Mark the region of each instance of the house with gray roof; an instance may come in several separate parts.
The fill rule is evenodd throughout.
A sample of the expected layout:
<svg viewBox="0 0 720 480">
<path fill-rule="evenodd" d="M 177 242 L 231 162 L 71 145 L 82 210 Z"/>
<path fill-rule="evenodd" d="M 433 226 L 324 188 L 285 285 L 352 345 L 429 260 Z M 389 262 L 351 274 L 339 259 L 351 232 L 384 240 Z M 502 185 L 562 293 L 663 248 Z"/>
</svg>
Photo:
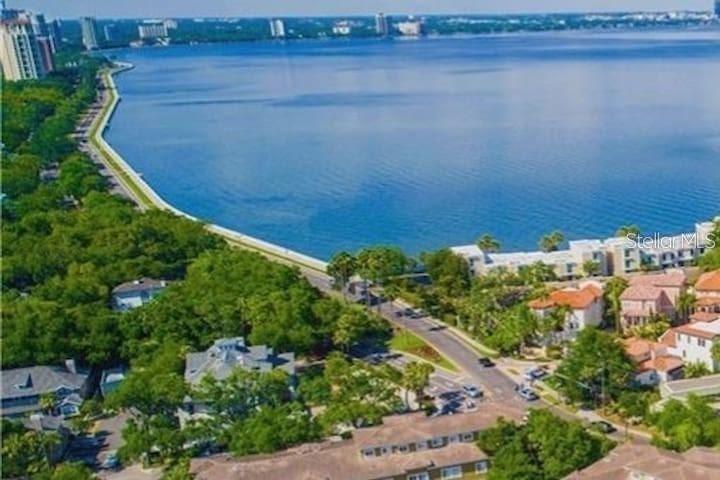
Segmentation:
<svg viewBox="0 0 720 480">
<path fill-rule="evenodd" d="M 158 280 L 150 278 L 142 278 L 123 283 L 115 287 L 112 292 L 113 306 L 118 310 L 124 311 L 139 307 L 149 302 L 163 291 L 167 286 L 166 280 Z"/>
<path fill-rule="evenodd" d="M 294 353 L 287 353 L 275 354 L 272 348 L 263 345 L 255 346 L 247 346 L 243 337 L 217 339 L 209 349 L 203 352 L 188 353 L 186 357 L 185 380 L 191 384 L 197 384 L 206 375 L 210 375 L 219 381 L 228 377 L 235 369 L 240 368 L 250 371 L 268 372 L 274 369 L 282 369 L 292 376 L 295 374 L 295 360 Z"/>
<path fill-rule="evenodd" d="M 90 390 L 88 373 L 78 371 L 73 360 L 67 360 L 63 366 L 39 366 L 27 367 L 4 370 L 0 371 L 0 382 L 2 389 L 1 409 L 0 415 L 4 417 L 16 417 L 40 411 L 40 396 L 51 394 L 56 397 L 56 406 L 62 415 L 68 416 L 78 413 L 80 403 Z"/>
</svg>

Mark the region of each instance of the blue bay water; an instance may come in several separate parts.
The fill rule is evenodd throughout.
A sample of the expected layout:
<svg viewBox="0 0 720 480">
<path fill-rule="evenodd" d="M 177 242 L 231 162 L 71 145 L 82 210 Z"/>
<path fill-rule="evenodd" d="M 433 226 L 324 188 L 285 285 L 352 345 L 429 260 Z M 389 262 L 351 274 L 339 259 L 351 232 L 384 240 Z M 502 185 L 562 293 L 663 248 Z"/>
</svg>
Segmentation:
<svg viewBox="0 0 720 480">
<path fill-rule="evenodd" d="M 720 214 L 720 29 L 695 31 L 589 32 L 395 40 L 308 41 L 187 46 L 119 51 L 116 56 L 137 66 L 116 79 L 123 98 L 106 138 L 164 199 L 195 216 L 324 259 L 335 251 L 373 244 L 397 244 L 410 253 L 469 242 L 488 231 L 501 240 L 504 249 L 533 249 L 541 235 L 557 228 L 569 238 L 607 237 L 621 224 L 637 223 L 647 232 L 671 233 L 692 230 L 694 222 Z"/>
</svg>

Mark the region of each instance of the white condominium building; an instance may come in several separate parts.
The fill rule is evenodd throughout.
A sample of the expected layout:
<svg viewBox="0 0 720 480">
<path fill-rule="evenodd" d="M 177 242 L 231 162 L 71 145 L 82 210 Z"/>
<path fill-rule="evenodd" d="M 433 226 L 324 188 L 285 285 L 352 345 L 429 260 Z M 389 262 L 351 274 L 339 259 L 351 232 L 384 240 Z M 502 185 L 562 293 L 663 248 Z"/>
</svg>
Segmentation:
<svg viewBox="0 0 720 480">
<path fill-rule="evenodd" d="M 158 21 L 147 21 L 137 26 L 140 39 L 168 38 L 168 30 L 164 22 Z"/>
<path fill-rule="evenodd" d="M 595 240 L 580 240 L 569 242 L 569 249 L 547 252 L 537 251 L 533 252 L 487 253 L 475 245 L 470 245 L 450 248 L 454 253 L 466 259 L 470 266 L 471 274 L 478 276 L 488 273 L 493 270 L 502 269 L 512 272 L 517 272 L 524 267 L 528 267 L 537 263 L 542 263 L 552 267 L 557 277 L 561 279 L 572 279 L 584 276 L 583 265 L 589 261 L 595 262 L 599 269 L 598 274 L 607 275 L 606 264 L 602 242 Z"/>
<path fill-rule="evenodd" d="M 483 251 L 475 245 L 456 246 L 450 249 L 456 254 L 462 257 L 468 262 L 473 275 L 479 276 L 498 268 L 502 268 L 515 273 L 521 268 L 532 265 L 539 262 L 553 267 L 556 275 L 559 279 L 573 279 L 585 276 L 583 266 L 589 261 L 596 262 L 598 266 L 597 274 L 602 275 L 624 274 L 639 271 L 644 267 L 662 269 L 682 267 L 690 265 L 712 245 L 708 237 L 715 227 L 713 222 L 697 223 L 694 232 L 667 237 L 639 237 L 635 240 L 623 237 L 613 237 L 603 241 L 594 239 L 569 241 L 569 249 L 546 252 L 539 251 L 527 252 L 493 253 Z"/>
<path fill-rule="evenodd" d="M 42 78 L 47 72 L 52 70 L 52 52 L 45 44 L 41 45 L 35 35 L 31 24 L 23 19 L 1 21 L 0 26 L 0 61 L 5 79 L 13 81 Z"/>
<path fill-rule="evenodd" d="M 284 21 L 281 19 L 272 19 L 269 21 L 271 37 L 276 38 L 284 38 L 286 35 Z"/>
<path fill-rule="evenodd" d="M 87 50 L 94 50 L 99 48 L 99 44 L 97 38 L 97 29 L 95 19 L 92 17 L 82 17 L 80 21 L 82 33 L 82 40 L 83 44 Z"/>
</svg>

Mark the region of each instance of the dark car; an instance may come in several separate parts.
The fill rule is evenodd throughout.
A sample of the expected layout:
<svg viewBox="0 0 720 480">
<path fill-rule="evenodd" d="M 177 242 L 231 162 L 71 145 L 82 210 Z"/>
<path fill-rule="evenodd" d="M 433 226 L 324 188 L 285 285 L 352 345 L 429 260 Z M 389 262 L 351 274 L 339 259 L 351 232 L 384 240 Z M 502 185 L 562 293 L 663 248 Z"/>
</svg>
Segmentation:
<svg viewBox="0 0 720 480">
<path fill-rule="evenodd" d="M 478 363 L 482 366 L 486 368 L 494 367 L 496 365 L 495 364 L 490 358 L 486 357 L 482 357 L 478 359 Z"/>
<path fill-rule="evenodd" d="M 595 421 L 591 423 L 591 427 L 603 433 L 608 434 L 618 431 L 613 425 L 606 421 Z"/>
</svg>

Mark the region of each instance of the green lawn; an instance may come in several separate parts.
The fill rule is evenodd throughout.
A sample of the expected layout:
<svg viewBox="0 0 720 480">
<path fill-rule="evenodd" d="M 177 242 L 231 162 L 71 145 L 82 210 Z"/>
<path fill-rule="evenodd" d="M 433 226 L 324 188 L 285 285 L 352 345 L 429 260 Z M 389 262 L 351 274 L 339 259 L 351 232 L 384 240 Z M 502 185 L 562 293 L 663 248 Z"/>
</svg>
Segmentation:
<svg viewBox="0 0 720 480">
<path fill-rule="evenodd" d="M 430 345 L 421 338 L 407 330 L 401 329 L 395 331 L 393 336 L 389 343 L 389 349 L 406 353 L 420 358 L 428 362 L 445 369 L 454 372 L 458 372 L 458 368 L 451 362 Z"/>
</svg>

